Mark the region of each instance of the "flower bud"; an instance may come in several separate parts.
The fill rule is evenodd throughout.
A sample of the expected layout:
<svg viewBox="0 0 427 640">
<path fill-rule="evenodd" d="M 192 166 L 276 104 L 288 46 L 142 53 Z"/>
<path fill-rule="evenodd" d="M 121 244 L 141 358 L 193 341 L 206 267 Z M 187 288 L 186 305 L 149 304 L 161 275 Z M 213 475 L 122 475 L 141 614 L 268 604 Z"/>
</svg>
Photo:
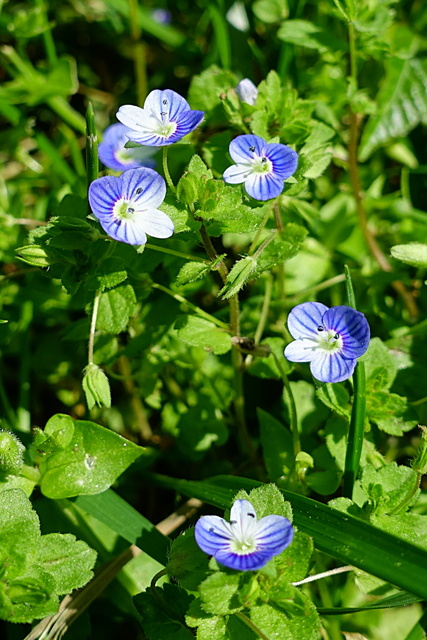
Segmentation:
<svg viewBox="0 0 427 640">
<path fill-rule="evenodd" d="M 0 430 L 0 473 L 18 475 L 24 463 L 23 459 L 23 455 L 25 448 L 24 446 L 16 436 L 8 431 Z"/>
<path fill-rule="evenodd" d="M 35 244 L 30 244 L 16 249 L 16 253 L 18 258 L 22 261 L 33 266 L 40 267 L 49 267 L 53 262 L 50 257 L 46 249 L 39 245 Z"/>
<path fill-rule="evenodd" d="M 108 408 L 111 406 L 111 396 L 109 382 L 107 377 L 103 371 L 95 364 L 91 363 L 84 369 L 84 376 L 82 384 L 89 410 L 91 410 L 95 405 Z"/>
<path fill-rule="evenodd" d="M 419 425 L 419 427 L 422 431 L 420 444 L 414 459 L 411 466 L 418 474 L 427 474 L 427 429 L 425 426 Z"/>
</svg>

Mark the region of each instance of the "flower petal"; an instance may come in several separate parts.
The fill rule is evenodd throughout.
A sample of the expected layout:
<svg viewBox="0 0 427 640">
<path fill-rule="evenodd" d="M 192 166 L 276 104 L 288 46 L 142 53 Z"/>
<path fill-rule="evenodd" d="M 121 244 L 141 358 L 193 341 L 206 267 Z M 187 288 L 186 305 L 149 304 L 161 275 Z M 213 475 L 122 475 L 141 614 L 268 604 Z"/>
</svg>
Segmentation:
<svg viewBox="0 0 427 640">
<path fill-rule="evenodd" d="M 272 171 L 276 178 L 284 180 L 293 175 L 297 169 L 298 161 L 298 154 L 288 146 L 281 144 L 272 143 L 267 145 L 265 152 L 265 156 L 271 161 L 273 166 Z"/>
<path fill-rule="evenodd" d="M 148 119 L 146 112 L 142 108 L 132 105 L 122 105 L 116 114 L 117 119 L 124 125 L 130 129 L 134 131 L 138 131 L 145 132 L 150 121 Z"/>
<path fill-rule="evenodd" d="M 164 180 L 156 171 L 146 168 L 139 168 L 127 171 L 118 179 L 122 181 L 122 197 L 132 202 L 140 209 L 156 209 L 164 200 L 166 193 L 166 185 Z"/>
<path fill-rule="evenodd" d="M 145 210 L 141 212 L 136 208 L 135 214 L 132 220 L 132 224 L 139 226 L 147 235 L 157 238 L 168 238 L 174 233 L 174 225 L 171 219 L 162 211 L 154 209 Z"/>
<path fill-rule="evenodd" d="M 329 308 L 321 303 L 313 302 L 306 302 L 294 307 L 289 314 L 287 322 L 289 331 L 294 338 L 308 338 L 313 339 L 318 336 L 317 326 L 322 326 L 323 316 L 328 309 Z"/>
<path fill-rule="evenodd" d="M 285 357 L 292 362 L 311 362 L 315 356 L 319 346 L 318 340 L 313 340 L 309 338 L 299 338 L 287 345 L 284 352 Z"/>
<path fill-rule="evenodd" d="M 370 330 L 369 325 L 364 315 L 350 307 L 346 306 L 338 306 L 330 309 L 324 314 L 323 321 L 325 328 L 331 329 L 339 333 L 343 340 L 343 347 L 341 353 L 345 358 L 357 358 L 364 354 L 368 348 L 370 339 Z"/>
<path fill-rule="evenodd" d="M 263 151 L 266 146 L 266 142 L 261 137 L 250 134 L 248 135 L 241 135 L 232 140 L 229 146 L 229 153 L 235 163 L 248 163 L 258 156 L 259 157 L 263 155 Z M 254 147 L 254 151 L 250 150 Z"/>
<path fill-rule="evenodd" d="M 284 183 L 283 179 L 277 178 L 271 174 L 252 173 L 245 182 L 245 189 L 249 195 L 258 200 L 264 201 L 272 199 L 279 195 L 284 190 Z"/>
<path fill-rule="evenodd" d="M 144 102 L 144 110 L 150 113 L 154 113 L 160 119 L 162 113 L 167 115 L 167 120 L 176 121 L 182 113 L 190 110 L 188 103 L 182 96 L 170 89 L 164 90 L 152 90 Z"/>
<path fill-rule="evenodd" d="M 210 555 L 215 555 L 220 549 L 229 550 L 230 542 L 233 538 L 230 526 L 224 519 L 217 516 L 202 516 L 197 522 L 195 526 L 195 538 L 198 545 L 204 552 Z"/>
<path fill-rule="evenodd" d="M 251 174 L 252 170 L 252 167 L 246 164 L 237 164 L 229 167 L 225 170 L 223 174 L 223 178 L 226 183 L 233 184 L 239 184 L 246 181 Z"/>
<path fill-rule="evenodd" d="M 225 566 L 236 570 L 243 571 L 257 570 L 261 568 L 273 557 L 273 553 L 267 550 L 259 550 L 246 554 L 237 554 L 222 547 L 215 555 L 216 560 Z"/>
<path fill-rule="evenodd" d="M 116 240 L 132 245 L 141 245 L 147 243 L 147 237 L 140 225 L 135 224 L 132 219 L 122 220 L 111 216 L 107 218 L 100 219 L 101 226 L 109 236 Z"/>
<path fill-rule="evenodd" d="M 290 545 L 293 539 L 294 531 L 292 525 L 288 519 L 282 516 L 274 515 L 263 517 L 257 524 L 256 539 L 257 549 L 262 550 L 270 550 L 273 556 L 282 552 L 286 547 Z"/>
<path fill-rule="evenodd" d="M 130 130 L 121 123 L 116 123 L 106 128 L 104 132 L 103 139 L 98 148 L 99 158 L 106 167 L 119 171 L 124 171 L 142 166 L 154 167 L 156 163 L 151 157 L 155 151 L 149 147 L 143 147 L 131 149 L 126 149 L 125 145 L 128 140 L 126 133 Z"/>
<path fill-rule="evenodd" d="M 122 198 L 121 182 L 120 178 L 113 176 L 104 176 L 92 182 L 89 188 L 88 196 L 91 209 L 95 216 L 100 219 L 103 217 L 112 215 L 115 203 Z"/>
<path fill-rule="evenodd" d="M 344 381 L 352 375 L 356 364 L 356 360 L 344 358 L 340 353 L 333 353 L 323 350 L 319 350 L 311 362 L 310 367 L 312 375 L 319 381 L 332 383 Z"/>
<path fill-rule="evenodd" d="M 254 508 L 250 502 L 246 500 L 236 500 L 233 504 L 230 513 L 230 526 L 234 536 L 237 540 L 242 541 L 252 536 L 256 529 L 257 524 L 257 520 Z"/>
<path fill-rule="evenodd" d="M 177 123 L 177 127 L 175 131 L 168 139 L 170 143 L 176 141 L 180 139 L 195 129 L 202 121 L 204 117 L 204 112 L 195 110 L 189 110 L 188 112 L 182 113 L 176 121 Z"/>
</svg>

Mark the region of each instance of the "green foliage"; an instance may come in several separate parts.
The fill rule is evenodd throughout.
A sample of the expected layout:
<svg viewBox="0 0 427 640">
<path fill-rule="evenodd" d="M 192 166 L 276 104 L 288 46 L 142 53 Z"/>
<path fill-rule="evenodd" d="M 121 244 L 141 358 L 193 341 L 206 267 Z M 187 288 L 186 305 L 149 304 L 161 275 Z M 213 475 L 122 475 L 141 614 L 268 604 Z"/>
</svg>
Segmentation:
<svg viewBox="0 0 427 640">
<path fill-rule="evenodd" d="M 427 245 L 425 244 L 413 242 L 413 243 L 393 246 L 390 250 L 392 257 L 405 263 L 418 268 L 427 268 Z"/>
<path fill-rule="evenodd" d="M 195 316 L 180 316 L 175 323 L 175 327 L 179 339 L 186 344 L 192 346 L 201 347 L 216 354 L 221 354 L 225 353 L 231 349 L 231 339 L 228 333 L 211 322 L 202 318 Z"/>
<path fill-rule="evenodd" d="M 90 411 L 94 406 L 110 408 L 111 404 L 111 394 L 108 379 L 104 372 L 96 365 L 92 363 L 85 368 L 82 382 L 82 386 L 85 393 L 87 404 Z"/>
<path fill-rule="evenodd" d="M 86 421 L 74 421 L 67 416 L 59 414 L 50 419 L 43 431 L 38 430 L 33 447 L 33 455 L 41 474 L 41 491 L 48 497 L 56 499 L 80 495 L 96 494 L 106 490 L 127 467 L 139 457 L 145 453 L 144 449 L 116 434 L 92 422 Z"/>
<path fill-rule="evenodd" d="M 58 596 L 77 588 L 81 587 L 91 579 L 96 554 L 85 542 L 77 541 L 72 534 L 40 534 L 39 520 L 28 499 L 22 491 L 16 489 L 2 492 L 0 496 L 0 508 L 2 515 L 0 529 L 2 573 L 0 583 L 0 618 L 14 622 L 31 622 L 36 619 L 55 613 L 59 605 Z"/>
</svg>

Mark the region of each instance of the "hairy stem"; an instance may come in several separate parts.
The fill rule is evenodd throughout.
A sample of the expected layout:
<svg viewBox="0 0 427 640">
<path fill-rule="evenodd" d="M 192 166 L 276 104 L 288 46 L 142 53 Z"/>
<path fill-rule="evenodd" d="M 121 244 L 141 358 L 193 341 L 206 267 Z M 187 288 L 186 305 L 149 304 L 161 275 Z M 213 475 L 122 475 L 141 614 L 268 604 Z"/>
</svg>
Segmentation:
<svg viewBox="0 0 427 640">
<path fill-rule="evenodd" d="M 255 624 L 251 619 L 241 612 L 236 612 L 235 615 L 247 625 L 254 633 L 258 635 L 258 637 L 262 640 L 269 640 L 269 639 Z"/>
<path fill-rule="evenodd" d="M 168 152 L 168 148 L 167 146 L 163 146 L 163 153 L 162 157 L 163 169 L 165 177 L 165 179 L 169 187 L 174 194 L 176 193 L 176 188 L 171 178 L 168 166 L 167 156 Z"/>
<path fill-rule="evenodd" d="M 91 321 L 88 348 L 88 364 L 93 364 L 94 350 L 94 343 L 96 327 L 97 318 L 101 293 L 101 291 L 97 291 L 94 300 L 93 304 Z"/>
<path fill-rule="evenodd" d="M 297 412 L 295 399 L 287 376 L 279 360 L 273 351 L 272 355 L 282 378 L 283 383 L 288 395 L 290 416 L 290 424 L 293 441 L 294 456 L 296 457 L 301 450 L 300 437 L 299 438 L 298 421 Z"/>
</svg>

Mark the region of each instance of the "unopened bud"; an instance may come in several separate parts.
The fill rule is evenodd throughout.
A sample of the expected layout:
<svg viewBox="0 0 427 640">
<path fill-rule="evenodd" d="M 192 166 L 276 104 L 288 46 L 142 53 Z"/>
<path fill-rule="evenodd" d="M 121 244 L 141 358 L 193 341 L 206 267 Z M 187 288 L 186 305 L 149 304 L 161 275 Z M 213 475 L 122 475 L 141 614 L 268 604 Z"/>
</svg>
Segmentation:
<svg viewBox="0 0 427 640">
<path fill-rule="evenodd" d="M 90 410 L 95 406 L 110 408 L 111 406 L 111 398 L 110 387 L 108 379 L 104 372 L 95 364 L 91 363 L 84 369 L 84 376 L 82 384 L 89 410 Z"/>
<path fill-rule="evenodd" d="M 186 204 L 191 205 L 195 203 L 198 198 L 198 180 L 194 173 L 190 172 L 182 176 L 178 183 L 177 188 L 177 196 L 178 200 Z"/>
<path fill-rule="evenodd" d="M 8 431 L 0 430 L 0 472 L 6 474 L 19 474 L 20 471 L 24 464 L 23 455 L 25 448 L 24 446 L 16 436 Z"/>
</svg>

